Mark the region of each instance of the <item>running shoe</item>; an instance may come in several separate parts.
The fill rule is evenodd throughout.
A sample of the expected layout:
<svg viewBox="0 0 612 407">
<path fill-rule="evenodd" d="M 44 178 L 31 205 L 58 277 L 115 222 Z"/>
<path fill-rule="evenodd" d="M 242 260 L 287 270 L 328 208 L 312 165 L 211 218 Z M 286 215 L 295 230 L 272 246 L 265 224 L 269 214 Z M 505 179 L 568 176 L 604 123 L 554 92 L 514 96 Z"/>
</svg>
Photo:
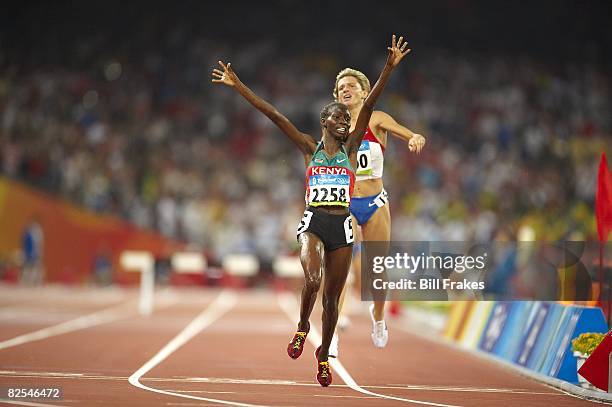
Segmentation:
<svg viewBox="0 0 612 407">
<path fill-rule="evenodd" d="M 297 359 L 302 353 L 304 345 L 308 332 L 297 331 L 292 340 L 288 345 L 287 350 L 288 355 L 293 359 Z"/>
<path fill-rule="evenodd" d="M 378 348 L 384 348 L 388 341 L 388 330 L 386 324 L 384 320 L 376 321 L 374 317 L 374 304 L 371 304 L 369 309 L 372 322 L 373 326 L 371 335 L 373 342 L 374 346 Z"/>
<path fill-rule="evenodd" d="M 318 361 L 318 354 L 320 349 L 320 345 L 315 352 L 315 356 L 317 357 L 318 367 L 318 371 L 316 377 L 317 380 L 322 387 L 328 387 L 332 382 L 332 375 L 330 366 L 328 361 Z"/>
<path fill-rule="evenodd" d="M 339 347 L 339 338 L 337 333 L 334 333 L 331 340 L 328 352 L 328 356 L 331 357 L 336 358 L 338 357 Z"/>
</svg>

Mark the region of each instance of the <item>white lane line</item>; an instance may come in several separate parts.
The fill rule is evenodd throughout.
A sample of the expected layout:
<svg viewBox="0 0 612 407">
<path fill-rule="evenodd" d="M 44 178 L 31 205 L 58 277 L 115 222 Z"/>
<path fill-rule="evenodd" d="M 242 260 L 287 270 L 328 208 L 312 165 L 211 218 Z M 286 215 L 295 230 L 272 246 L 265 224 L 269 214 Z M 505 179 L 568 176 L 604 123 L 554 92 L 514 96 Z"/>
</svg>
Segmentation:
<svg viewBox="0 0 612 407">
<path fill-rule="evenodd" d="M 504 393 L 538 395 L 559 396 L 564 396 L 564 393 L 554 392 L 542 392 L 532 391 L 525 389 L 512 389 L 490 388 L 425 385 L 390 384 L 386 385 L 360 386 L 366 389 L 394 390 L 460 392 L 489 393 Z M 191 383 L 238 384 L 249 385 L 297 386 L 302 387 L 319 387 L 319 383 L 305 382 L 299 382 L 283 380 L 216 378 L 190 377 L 175 377 L 169 378 L 163 378 L 151 377 L 141 378 L 144 382 Z M 6 376 L 14 378 L 27 378 L 31 377 L 61 379 L 65 380 L 69 379 L 113 381 L 123 381 L 129 378 L 125 376 L 111 376 L 74 373 L 34 372 L 0 371 L 0 376 Z M 335 387 L 350 387 L 344 384 L 336 384 Z"/>
<path fill-rule="evenodd" d="M 20 371 L 22 372 L 16 371 L 8 371 L 0 370 L 0 376 L 8 376 L 13 377 L 17 376 L 24 377 L 43 377 L 47 378 L 49 377 L 53 378 L 58 377 L 62 378 L 63 377 L 81 377 L 85 375 L 81 373 L 50 372 L 34 372 Z"/>
<path fill-rule="evenodd" d="M 138 314 L 135 305 L 138 300 L 134 299 L 124 303 L 86 315 L 55 325 L 22 335 L 0 342 L 0 350 L 9 348 L 27 343 L 49 338 L 55 336 L 104 324 L 127 318 Z M 155 308 L 158 309 L 171 305 L 177 301 L 176 297 L 167 296 L 160 301 L 160 305 Z"/>
<path fill-rule="evenodd" d="M 257 405 L 235 402 L 194 396 L 148 387 L 140 382 L 141 377 L 151 370 L 167 358 L 173 353 L 230 310 L 236 305 L 238 298 L 236 294 L 228 290 L 223 290 L 215 300 L 194 319 L 176 336 L 169 342 L 154 356 L 128 378 L 129 383 L 136 387 L 149 391 L 174 396 L 234 406 L 245 407 L 252 407 Z"/>
<path fill-rule="evenodd" d="M 52 326 L 48 327 L 29 333 L 25 334 L 0 342 L 0 350 L 51 337 L 79 330 L 125 318 L 131 315 L 126 313 L 120 314 L 117 312 L 127 307 L 125 303 L 121 305 L 113 307 L 74 319 Z"/>
<path fill-rule="evenodd" d="M 239 394 L 238 392 L 226 391 L 216 391 L 196 390 L 182 390 L 179 389 L 175 390 L 166 390 L 168 391 L 180 393 L 194 393 L 213 394 Z M 249 393 L 252 394 L 254 393 Z"/>
<path fill-rule="evenodd" d="M 46 404 L 30 402 L 12 400 L 0 399 L 0 403 L 4 403 L 9 404 L 26 406 L 37 407 L 62 407 L 61 405 L 55 404 Z"/>
<path fill-rule="evenodd" d="M 414 391 L 423 391 L 454 392 L 488 393 L 502 393 L 517 394 L 540 395 L 556 396 L 560 395 L 559 393 L 545 392 L 537 392 L 526 390 L 503 389 L 483 388 L 452 388 L 454 387 L 445 388 L 438 386 L 399 386 L 389 385 L 387 386 L 364 386 L 369 388 Z"/>
<path fill-rule="evenodd" d="M 348 386 L 355 391 L 375 397 L 393 400 L 422 405 L 426 405 L 440 407 L 460 407 L 455 405 L 443 404 L 403 398 L 381 394 L 369 391 L 359 386 L 337 358 L 329 358 L 330 365 Z M 277 296 L 279 304 L 290 320 L 297 324 L 298 320 L 299 306 L 294 296 L 289 293 L 281 293 Z M 322 338 L 315 326 L 311 324 L 310 332 L 307 338 L 316 348 L 321 343 Z"/>
<path fill-rule="evenodd" d="M 378 397 L 372 396 L 366 395 L 368 396 L 364 396 L 344 395 L 332 395 L 314 394 L 313 397 L 341 398 L 354 399 L 378 399 Z"/>
</svg>

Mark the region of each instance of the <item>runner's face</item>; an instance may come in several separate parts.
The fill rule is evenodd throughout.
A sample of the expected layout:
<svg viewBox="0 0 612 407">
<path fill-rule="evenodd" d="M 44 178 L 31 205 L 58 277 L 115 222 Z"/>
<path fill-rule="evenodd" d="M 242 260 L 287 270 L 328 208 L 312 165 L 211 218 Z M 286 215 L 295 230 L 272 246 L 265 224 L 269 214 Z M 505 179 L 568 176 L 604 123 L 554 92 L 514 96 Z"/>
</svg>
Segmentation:
<svg viewBox="0 0 612 407">
<path fill-rule="evenodd" d="M 361 104 L 367 96 L 367 92 L 363 90 L 360 84 L 357 79 L 353 76 L 346 76 L 341 79 L 338 82 L 337 88 L 338 102 L 342 103 L 349 107 Z"/>
<path fill-rule="evenodd" d="M 342 140 L 343 142 L 348 135 L 350 130 L 350 123 L 351 117 L 349 112 L 347 108 L 339 106 L 331 109 L 329 114 L 325 121 L 328 132 L 336 138 Z"/>
</svg>

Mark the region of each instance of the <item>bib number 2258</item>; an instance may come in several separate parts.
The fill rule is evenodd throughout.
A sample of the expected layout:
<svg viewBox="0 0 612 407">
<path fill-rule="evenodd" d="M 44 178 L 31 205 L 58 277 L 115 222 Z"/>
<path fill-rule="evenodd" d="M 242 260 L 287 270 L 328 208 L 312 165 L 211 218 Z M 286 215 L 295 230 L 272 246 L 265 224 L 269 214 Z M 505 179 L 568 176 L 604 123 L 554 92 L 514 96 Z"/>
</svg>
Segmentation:
<svg viewBox="0 0 612 407">
<path fill-rule="evenodd" d="M 324 186 L 315 186 L 311 188 L 311 194 L 309 198 L 309 203 L 321 203 L 325 202 L 330 203 L 342 203 L 347 202 L 348 190 L 347 186 L 334 187 Z"/>
</svg>

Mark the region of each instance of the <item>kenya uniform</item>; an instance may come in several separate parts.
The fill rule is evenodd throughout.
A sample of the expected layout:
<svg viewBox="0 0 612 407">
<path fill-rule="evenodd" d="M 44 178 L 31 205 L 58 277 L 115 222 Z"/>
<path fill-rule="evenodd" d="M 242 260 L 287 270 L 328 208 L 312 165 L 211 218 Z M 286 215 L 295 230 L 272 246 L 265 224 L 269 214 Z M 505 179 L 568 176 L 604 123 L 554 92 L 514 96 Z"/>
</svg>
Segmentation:
<svg viewBox="0 0 612 407">
<path fill-rule="evenodd" d="M 323 206 L 340 206 L 349 207 L 355 183 L 355 175 L 350 163 L 348 155 L 343 145 L 340 149 L 332 158 L 328 158 L 323 149 L 323 143 L 320 141 L 307 167 L 305 184 L 306 190 L 305 199 L 307 206 L 297 230 L 298 238 L 301 233 L 308 232 L 312 233 L 319 237 L 323 242 L 326 250 L 333 250 L 353 244 L 354 238 L 351 217 L 349 213 L 343 214 L 331 214 L 319 208 Z"/>
</svg>

